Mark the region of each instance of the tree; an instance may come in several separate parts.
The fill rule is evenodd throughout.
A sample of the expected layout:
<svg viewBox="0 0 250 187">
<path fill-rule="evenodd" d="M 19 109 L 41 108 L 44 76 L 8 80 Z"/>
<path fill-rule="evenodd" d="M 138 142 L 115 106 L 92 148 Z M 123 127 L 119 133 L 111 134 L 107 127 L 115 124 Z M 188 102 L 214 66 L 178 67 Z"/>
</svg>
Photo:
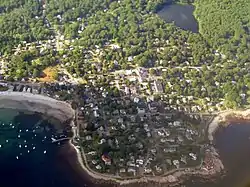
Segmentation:
<svg viewBox="0 0 250 187">
<path fill-rule="evenodd" d="M 33 76 L 34 78 L 39 77 L 40 74 L 38 70 L 37 69 L 33 69 Z"/>
</svg>

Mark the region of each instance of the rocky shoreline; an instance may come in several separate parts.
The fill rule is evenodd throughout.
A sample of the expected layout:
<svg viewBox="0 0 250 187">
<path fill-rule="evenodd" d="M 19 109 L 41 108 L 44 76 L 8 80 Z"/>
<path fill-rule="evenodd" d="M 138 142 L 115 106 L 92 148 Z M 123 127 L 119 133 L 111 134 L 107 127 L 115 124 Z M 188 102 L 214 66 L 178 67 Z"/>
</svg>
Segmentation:
<svg viewBox="0 0 250 187">
<path fill-rule="evenodd" d="M 149 183 L 155 187 L 160 186 L 176 186 L 180 185 L 184 183 L 192 177 L 198 177 L 202 180 L 207 181 L 205 180 L 210 180 L 213 178 L 218 177 L 219 174 L 223 174 L 224 170 L 224 166 L 221 161 L 217 152 L 214 147 L 210 146 L 207 147 L 205 153 L 205 159 L 201 165 L 193 168 L 182 168 L 171 171 L 163 176 L 154 176 L 150 177 L 148 176 L 132 179 L 123 179 L 119 177 L 115 176 L 111 176 L 104 174 L 100 174 L 92 171 L 87 167 L 80 149 L 78 149 L 70 140 L 69 144 L 75 151 L 77 155 L 77 159 L 79 164 L 84 172 L 85 177 L 87 175 L 92 182 L 96 184 L 109 184 L 109 186 L 122 186 L 126 187 L 141 186 L 146 187 Z"/>
<path fill-rule="evenodd" d="M 246 109 L 248 110 L 229 110 L 221 112 L 215 117 L 209 125 L 208 128 L 208 138 L 211 143 L 214 139 L 214 135 L 218 128 L 222 125 L 225 127 L 229 125 L 231 120 L 233 119 L 236 120 L 236 119 L 243 120 L 250 120 L 250 109 Z"/>
</svg>

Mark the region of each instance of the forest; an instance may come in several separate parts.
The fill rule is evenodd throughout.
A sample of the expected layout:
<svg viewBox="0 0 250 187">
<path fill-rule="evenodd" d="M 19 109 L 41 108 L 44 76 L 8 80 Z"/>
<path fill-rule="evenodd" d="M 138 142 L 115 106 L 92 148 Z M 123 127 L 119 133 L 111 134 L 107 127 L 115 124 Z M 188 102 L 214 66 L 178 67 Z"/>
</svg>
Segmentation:
<svg viewBox="0 0 250 187">
<path fill-rule="evenodd" d="M 249 94 L 250 82 L 249 70 L 250 60 L 250 37 L 249 33 L 250 27 L 250 2 L 246 0 L 216 0 L 194 1 L 196 18 L 198 19 L 200 30 L 198 34 L 182 30 L 171 24 L 166 23 L 155 14 L 165 3 L 192 3 L 192 1 L 154 0 L 116 0 L 45 0 L 5 0 L 0 2 L 0 52 L 8 61 L 8 69 L 7 74 L 10 80 L 19 79 L 23 77 L 36 77 L 40 75 L 42 70 L 48 66 L 58 64 L 71 64 L 65 67 L 70 73 L 80 77 L 88 78 L 89 74 L 102 74 L 117 70 L 134 68 L 139 66 L 149 68 L 163 66 L 169 69 L 163 76 L 165 83 L 170 82 L 176 86 L 170 89 L 166 86 L 166 92 L 176 91 L 180 95 L 194 95 L 201 98 L 209 96 L 218 101 L 222 98 L 227 100 L 227 106 L 234 107 L 244 104 L 239 94 Z M 38 49 L 30 50 L 14 55 L 13 48 L 24 41 L 29 43 L 49 40 L 56 37 L 56 33 L 60 33 L 67 40 L 72 40 L 71 45 L 65 45 L 63 52 L 49 49 L 41 53 Z M 178 66 L 184 67 L 189 66 L 202 67 L 202 71 L 198 72 L 185 70 L 181 71 L 174 68 Z M 118 45 L 120 48 L 113 49 L 106 47 L 112 44 Z M 193 82 L 189 84 L 183 81 L 183 78 L 189 78 Z M 133 57 L 132 61 L 128 63 L 128 57 Z M 217 86 L 214 82 L 219 82 L 221 86 Z M 201 92 L 204 86 L 206 91 Z M 100 54 L 94 54 L 97 50 Z"/>
<path fill-rule="evenodd" d="M 205 4 L 203 1 L 195 1 L 196 10 L 195 15 L 199 21 L 200 29 L 201 34 L 206 40 L 210 44 L 221 51 L 229 57 L 243 63 L 249 62 L 250 56 L 249 49 L 250 51 L 250 1 L 246 0 L 207 0 Z"/>
</svg>

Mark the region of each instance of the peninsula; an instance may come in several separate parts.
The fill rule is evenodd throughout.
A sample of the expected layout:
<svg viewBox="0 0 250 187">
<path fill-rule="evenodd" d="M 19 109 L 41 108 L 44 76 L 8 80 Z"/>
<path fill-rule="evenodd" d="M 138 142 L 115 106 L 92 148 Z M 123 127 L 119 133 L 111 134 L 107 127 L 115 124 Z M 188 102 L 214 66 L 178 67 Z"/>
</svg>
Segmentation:
<svg viewBox="0 0 250 187">
<path fill-rule="evenodd" d="M 207 124 L 212 119 L 209 114 L 186 113 L 182 113 L 173 110 L 169 113 L 162 109 L 161 113 L 157 112 L 158 108 L 163 106 L 155 104 L 154 109 L 150 114 L 142 111 L 137 114 L 129 114 L 130 117 L 135 117 L 134 126 L 136 126 L 138 116 L 141 124 L 152 123 L 149 117 L 153 117 L 159 115 L 155 122 L 163 120 L 163 116 L 168 122 L 168 130 L 160 125 L 154 126 L 145 126 L 143 131 L 137 128 L 130 136 L 128 142 L 138 139 L 136 145 L 138 150 L 132 153 L 142 155 L 132 160 L 131 157 L 136 157 L 131 154 L 126 166 L 116 165 L 118 160 L 122 163 L 127 159 L 125 154 L 118 157 L 113 154 L 119 152 L 120 145 L 114 145 L 115 142 L 120 142 L 122 137 L 126 137 L 126 135 L 121 136 L 116 132 L 116 141 L 112 142 L 112 131 L 106 132 L 100 129 L 101 126 L 94 128 L 90 125 L 89 116 L 85 115 L 85 119 L 81 118 L 82 111 L 88 110 L 88 105 L 86 102 L 84 108 L 78 104 L 82 102 L 80 94 L 73 99 L 68 101 L 71 105 L 64 101 L 60 101 L 63 97 L 56 98 L 51 92 L 50 97 L 46 96 L 46 92 L 42 94 L 26 93 L 27 89 L 21 90 L 16 89 L 21 84 L 17 83 L 3 83 L 7 90 L 0 93 L 0 108 L 4 108 L 22 110 L 35 112 L 58 119 L 62 123 L 69 122 L 66 126 L 61 126 L 57 125 L 57 129 L 62 131 L 67 127 L 72 127 L 67 132 L 71 131 L 74 132 L 73 136 L 67 136 L 65 133 L 63 139 L 70 139 L 69 145 L 75 150 L 76 158 L 83 171 L 82 172 L 90 178 L 93 182 L 126 185 L 130 185 L 135 183 L 142 184 L 154 183 L 155 185 L 160 184 L 168 184 L 175 185 L 183 183 L 191 177 L 200 177 L 202 180 L 214 178 L 223 173 L 223 165 L 218 154 L 212 145 L 208 144 L 203 137 L 206 133 L 206 124 L 202 128 L 202 123 Z M 111 138 L 102 137 L 97 144 L 91 140 L 94 135 L 89 133 L 99 132 L 108 133 Z M 156 155 L 170 155 L 165 162 L 160 160 L 153 159 Z M 121 114 L 117 114 L 113 118 L 118 120 L 117 125 L 121 126 L 126 125 L 121 123 L 123 118 Z M 56 85 L 43 85 L 43 89 L 48 91 Z M 105 145 L 110 147 L 110 152 L 102 150 L 106 142 L 111 142 Z M 38 87 L 42 85 L 33 83 L 30 90 L 37 90 L 33 87 Z M 149 137 L 143 141 L 139 138 L 145 135 Z M 113 174 L 110 168 L 115 165 L 114 171 L 119 172 Z M 132 146 L 128 144 L 125 149 L 130 150 Z M 168 164 L 169 168 L 164 168 L 162 164 Z M 13 84 L 16 91 L 8 91 L 8 89 L 13 89 Z M 159 148 L 165 146 L 161 153 Z M 149 140 L 147 147 L 143 145 Z M 133 176 L 131 173 L 133 166 L 134 162 Z M 102 103 L 101 97 L 97 100 Z M 100 171 L 99 167 L 106 168 Z M 94 148 L 99 144 L 100 148 Z M 68 84 L 67 89 L 71 89 Z M 116 97 L 117 101 L 119 101 L 119 97 Z M 136 98 L 142 102 L 141 98 Z M 128 131 L 131 127 L 127 126 Z M 103 129 L 108 127 L 102 126 Z M 142 153 L 145 152 L 144 158 Z M 154 144 L 154 148 L 150 147 Z M 112 147 L 116 146 L 116 150 Z"/>
</svg>

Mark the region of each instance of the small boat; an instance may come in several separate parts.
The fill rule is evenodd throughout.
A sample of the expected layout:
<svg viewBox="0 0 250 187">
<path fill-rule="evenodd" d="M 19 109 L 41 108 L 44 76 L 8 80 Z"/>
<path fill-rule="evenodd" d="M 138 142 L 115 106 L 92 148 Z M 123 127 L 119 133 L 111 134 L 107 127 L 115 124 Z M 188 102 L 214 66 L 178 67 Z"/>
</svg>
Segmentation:
<svg viewBox="0 0 250 187">
<path fill-rule="evenodd" d="M 7 139 L 6 142 L 7 143 L 10 141 Z"/>
<path fill-rule="evenodd" d="M 17 161 L 19 158 L 17 155 L 16 157 Z"/>
<path fill-rule="evenodd" d="M 44 153 L 45 154 L 48 152 L 45 150 Z"/>
<path fill-rule="evenodd" d="M 34 151 L 36 147 L 34 145 L 33 149 Z"/>
<path fill-rule="evenodd" d="M 56 141 L 56 139 L 55 138 L 51 138 L 52 141 Z"/>
<path fill-rule="evenodd" d="M 2 146 L 3 145 L 0 145 L 0 149 Z"/>
<path fill-rule="evenodd" d="M 23 145 L 19 144 L 19 148 L 23 147 L 21 146 Z"/>
<path fill-rule="evenodd" d="M 27 148 L 27 145 L 25 145 L 25 148 Z"/>
</svg>

